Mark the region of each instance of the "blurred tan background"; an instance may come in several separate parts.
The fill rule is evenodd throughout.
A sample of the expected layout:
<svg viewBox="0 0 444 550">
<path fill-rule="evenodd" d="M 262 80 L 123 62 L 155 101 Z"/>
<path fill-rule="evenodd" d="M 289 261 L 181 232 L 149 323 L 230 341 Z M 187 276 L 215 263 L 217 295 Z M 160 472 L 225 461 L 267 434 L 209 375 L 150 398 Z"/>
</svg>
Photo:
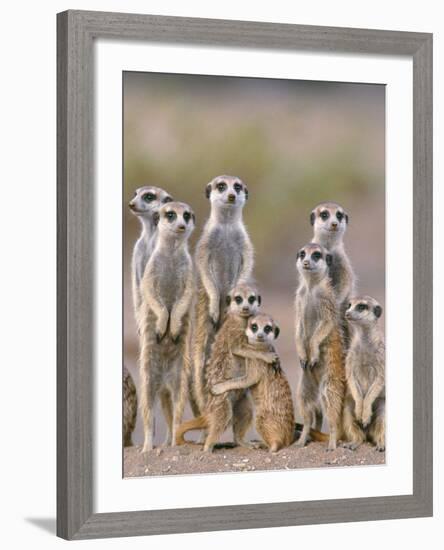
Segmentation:
<svg viewBox="0 0 444 550">
<path fill-rule="evenodd" d="M 248 185 L 250 197 L 244 210 L 244 218 L 256 252 L 255 276 L 263 298 L 262 310 L 272 314 L 282 328 L 277 348 L 294 393 L 300 371 L 293 338 L 293 302 L 297 281 L 295 258 L 297 250 L 311 239 L 310 211 L 319 202 L 329 200 L 339 202 L 349 213 L 350 223 L 344 240 L 358 277 L 358 291 L 375 297 L 385 307 L 385 88 L 381 85 L 355 84 L 126 72 L 124 76 L 124 165 L 123 214 L 124 226 L 124 328 L 124 361 L 138 386 L 137 358 L 138 346 L 132 307 L 130 267 L 132 248 L 140 231 L 139 221 L 128 211 L 127 205 L 136 188 L 142 185 L 155 185 L 165 189 L 177 199 L 189 203 L 196 213 L 197 226 L 190 243 L 192 252 L 209 212 L 209 204 L 204 195 L 205 185 L 215 176 L 221 174 L 238 175 Z M 161 412 L 157 409 L 155 444 L 163 442 L 164 424 Z M 139 416 L 133 439 L 136 445 L 142 443 L 142 424 Z M 191 416 L 187 407 L 186 418 Z"/>
</svg>

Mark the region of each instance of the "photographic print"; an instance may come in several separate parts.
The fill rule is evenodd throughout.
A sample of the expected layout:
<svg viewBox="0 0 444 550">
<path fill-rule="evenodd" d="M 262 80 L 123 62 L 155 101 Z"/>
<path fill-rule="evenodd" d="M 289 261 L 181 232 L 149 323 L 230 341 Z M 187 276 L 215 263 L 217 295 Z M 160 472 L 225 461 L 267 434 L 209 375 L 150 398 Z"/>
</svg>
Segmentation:
<svg viewBox="0 0 444 550">
<path fill-rule="evenodd" d="M 332 467 L 385 464 L 385 89 L 384 85 L 198 75 L 124 72 L 123 77 L 123 360 L 122 447 L 125 477 L 177 475 Z"/>
</svg>

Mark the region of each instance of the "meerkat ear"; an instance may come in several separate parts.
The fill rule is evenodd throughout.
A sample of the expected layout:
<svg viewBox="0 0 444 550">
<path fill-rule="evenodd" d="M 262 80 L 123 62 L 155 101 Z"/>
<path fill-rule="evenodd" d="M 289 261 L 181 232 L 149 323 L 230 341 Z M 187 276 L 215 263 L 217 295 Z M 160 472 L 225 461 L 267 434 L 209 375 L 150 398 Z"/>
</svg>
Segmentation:
<svg viewBox="0 0 444 550">
<path fill-rule="evenodd" d="M 208 183 L 205 190 L 205 194 L 207 199 L 211 198 L 210 197 L 212 188 L 211 183 Z"/>
<path fill-rule="evenodd" d="M 346 225 L 347 223 L 347 226 L 349 222 L 349 218 L 348 214 L 345 214 Z"/>
<path fill-rule="evenodd" d="M 162 202 L 164 203 L 173 202 L 173 198 L 170 196 L 166 196 L 163 200 Z"/>
<path fill-rule="evenodd" d="M 153 222 L 155 226 L 157 226 L 159 222 L 160 218 L 160 216 L 159 212 L 154 212 L 153 217 Z"/>
<path fill-rule="evenodd" d="M 249 196 L 249 192 L 247 187 L 248 186 L 244 185 L 244 189 L 245 195 L 246 200 L 248 200 Z"/>
<path fill-rule="evenodd" d="M 382 312 L 383 311 L 381 306 L 379 305 L 378 305 L 374 307 L 374 313 L 377 318 L 379 318 L 381 316 Z"/>
<path fill-rule="evenodd" d="M 261 296 L 259 295 L 257 295 L 257 301 L 259 306 L 261 306 L 262 300 Z"/>
<path fill-rule="evenodd" d="M 226 305 L 229 306 L 231 302 L 231 298 L 230 295 L 227 295 L 226 298 Z"/>
<path fill-rule="evenodd" d="M 279 326 L 275 325 L 274 333 L 275 337 L 275 339 L 277 339 L 280 333 L 280 329 Z"/>
<path fill-rule="evenodd" d="M 326 262 L 327 266 L 331 266 L 333 259 L 332 255 L 330 254 L 326 254 Z"/>
<path fill-rule="evenodd" d="M 192 217 L 194 225 L 196 224 L 196 217 L 194 213 L 192 213 Z"/>
<path fill-rule="evenodd" d="M 314 225 L 315 221 L 315 212 L 311 212 L 310 217 L 310 222 L 312 226 Z"/>
</svg>

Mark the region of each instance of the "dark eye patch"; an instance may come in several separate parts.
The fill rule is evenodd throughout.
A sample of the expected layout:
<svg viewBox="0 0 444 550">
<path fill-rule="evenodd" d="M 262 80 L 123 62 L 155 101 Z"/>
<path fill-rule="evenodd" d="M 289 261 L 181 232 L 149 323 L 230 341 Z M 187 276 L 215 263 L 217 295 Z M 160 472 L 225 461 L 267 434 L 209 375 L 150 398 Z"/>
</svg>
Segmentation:
<svg viewBox="0 0 444 550">
<path fill-rule="evenodd" d="M 165 203 L 171 202 L 173 201 L 172 197 L 168 196 L 166 196 L 163 200 L 162 202 Z"/>
<path fill-rule="evenodd" d="M 338 211 L 336 214 L 336 219 L 337 217 L 338 221 L 342 221 L 343 217 L 344 219 L 344 214 L 342 212 Z"/>
<path fill-rule="evenodd" d="M 183 215 L 183 217 L 186 223 L 188 223 L 191 218 L 191 214 L 189 212 L 185 212 Z"/>
<path fill-rule="evenodd" d="M 242 185 L 241 184 L 237 182 L 238 183 L 235 183 L 233 187 L 236 193 L 238 194 L 240 193 L 242 189 Z"/>
<path fill-rule="evenodd" d="M 328 211 L 322 211 L 320 214 L 321 219 L 325 221 L 326 220 L 329 218 L 330 214 Z"/>
<path fill-rule="evenodd" d="M 348 303 L 347 309 L 349 309 L 353 306 L 352 305 L 351 303 Z"/>
<path fill-rule="evenodd" d="M 251 329 L 253 333 L 257 332 L 258 328 L 258 325 L 255 323 L 254 322 L 251 326 Z"/>
<path fill-rule="evenodd" d="M 268 325 L 267 324 L 264 328 L 264 332 L 267 334 L 269 334 L 273 330 L 272 326 Z"/>
<path fill-rule="evenodd" d="M 313 260 L 318 261 L 322 258 L 322 256 L 321 252 L 317 251 L 313 252 L 312 256 L 311 256 Z"/>
<path fill-rule="evenodd" d="M 359 311 L 363 311 L 368 310 L 368 305 L 363 303 L 361 303 L 357 305 L 356 308 Z"/>
<path fill-rule="evenodd" d="M 240 296 L 236 296 L 235 298 L 235 302 L 240 305 L 243 301 L 243 298 Z"/>
<path fill-rule="evenodd" d="M 301 250 L 298 255 L 299 255 L 299 257 L 300 259 L 304 259 L 306 255 L 305 251 L 303 250 Z"/>
<path fill-rule="evenodd" d="M 216 186 L 219 192 L 221 192 L 221 193 L 225 191 L 227 187 L 227 184 L 224 182 L 218 182 Z"/>
<path fill-rule="evenodd" d="M 151 202 L 156 199 L 156 195 L 152 193 L 148 192 L 143 195 L 142 198 L 145 202 Z"/>
<path fill-rule="evenodd" d="M 165 216 L 168 220 L 170 222 L 174 221 L 177 217 L 177 216 L 176 212 L 172 211 L 168 211 L 165 215 Z"/>
<path fill-rule="evenodd" d="M 249 297 L 248 300 L 249 303 L 252 304 L 255 302 L 256 298 L 256 297 L 252 295 L 252 296 Z"/>
</svg>

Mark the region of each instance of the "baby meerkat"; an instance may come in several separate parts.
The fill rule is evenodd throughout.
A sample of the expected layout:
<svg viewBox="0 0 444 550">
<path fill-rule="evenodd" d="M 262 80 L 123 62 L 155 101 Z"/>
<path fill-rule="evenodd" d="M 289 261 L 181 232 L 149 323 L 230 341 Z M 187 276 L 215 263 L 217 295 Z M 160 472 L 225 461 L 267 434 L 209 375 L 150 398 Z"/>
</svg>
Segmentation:
<svg viewBox="0 0 444 550">
<path fill-rule="evenodd" d="M 198 407 L 202 412 L 205 402 L 205 367 L 215 335 L 222 321 L 226 307 L 225 298 L 238 283 L 249 282 L 253 267 L 253 248 L 242 218 L 242 212 L 248 196 L 248 189 L 244 182 L 238 177 L 224 175 L 214 178 L 206 187 L 206 195 L 211 204 L 211 212 L 196 248 L 195 261 L 198 277 L 198 294 L 193 332 L 194 392 Z"/>
<path fill-rule="evenodd" d="M 246 284 L 236 286 L 227 297 L 227 303 L 229 307 L 225 320 L 216 336 L 206 370 L 206 380 L 205 403 L 203 407 L 203 414 L 192 420 L 184 423 L 177 430 L 177 444 L 182 444 L 186 442 L 183 437 L 187 431 L 199 429 L 207 429 L 207 434 L 204 446 L 204 451 L 211 451 L 231 421 L 233 425 L 234 444 L 251 447 L 243 440 L 252 422 L 253 412 L 249 397 L 245 390 L 238 390 L 220 395 L 212 395 L 211 388 L 216 384 L 245 373 L 245 360 L 233 354 L 233 350 L 243 347 L 247 342 L 246 331 L 248 318 L 256 313 L 261 301 L 256 289 Z M 252 349 L 248 354 L 249 358 L 261 359 L 271 363 L 276 360 L 276 354 L 268 351 L 264 352 Z"/>
<path fill-rule="evenodd" d="M 378 321 L 382 313 L 382 308 L 376 300 L 368 296 L 360 296 L 352 299 L 346 312 L 346 320 L 353 325 L 352 337 L 346 360 L 346 368 L 347 390 L 343 418 L 344 434 L 349 443 L 345 445 L 354 450 L 362 443 L 368 439 L 374 443 L 378 451 L 385 451 L 385 343 L 378 326 Z"/>
<path fill-rule="evenodd" d="M 137 394 L 135 385 L 130 373 L 124 365 L 123 374 L 123 443 L 124 447 L 131 446 L 133 445 L 132 436 L 136 423 L 137 415 Z"/>
<path fill-rule="evenodd" d="M 270 316 L 266 314 L 258 314 L 249 318 L 246 333 L 248 344 L 233 350 L 234 355 L 246 358 L 246 375 L 213 385 L 211 392 L 217 395 L 230 391 L 249 388 L 255 406 L 256 420 L 256 430 L 270 451 L 275 452 L 292 444 L 295 437 L 295 422 L 293 405 L 290 386 L 277 358 L 272 365 L 260 359 L 250 359 L 250 355 L 252 351 L 275 352 L 273 344 L 279 333 L 279 328 Z"/>
<path fill-rule="evenodd" d="M 302 370 L 297 392 L 297 401 L 303 421 L 303 429 L 298 442 L 298 446 L 305 446 L 314 420 L 317 431 L 322 427 L 322 413 L 327 418 L 330 432 L 328 450 L 334 450 L 337 445 L 337 440 L 340 434 L 341 418 L 344 397 L 345 381 L 343 347 L 338 308 L 328 271 L 333 257 L 321 246 L 310 242 L 298 252 L 296 265 L 300 276 L 300 280 L 295 299 L 296 327 L 296 346 Z"/>
<path fill-rule="evenodd" d="M 325 202 L 316 206 L 311 213 L 310 217 L 310 221 L 314 231 L 312 242 L 320 245 L 324 247 L 332 257 L 332 261 L 329 267 L 329 273 L 332 280 L 332 286 L 338 302 L 342 320 L 350 297 L 354 293 L 355 281 L 355 275 L 349 258 L 345 250 L 343 241 L 349 220 L 349 216 L 340 205 L 333 202 Z"/>
<path fill-rule="evenodd" d="M 188 388 L 189 366 L 189 347 L 190 313 L 194 292 L 194 277 L 192 260 L 188 250 L 188 240 L 195 226 L 195 217 L 191 208 L 186 204 L 178 202 L 167 202 L 155 215 L 154 219 L 158 229 L 158 237 L 152 254 L 145 269 L 141 284 L 142 304 L 140 374 L 140 396 L 145 438 L 143 452 L 153 449 L 153 416 L 155 400 L 159 394 L 168 428 L 166 444 L 170 444 L 175 441 L 175 428 L 181 421 Z"/>
<path fill-rule="evenodd" d="M 157 235 L 157 230 L 154 220 L 154 215 L 162 205 L 174 199 L 164 190 L 160 188 L 152 186 L 144 186 L 137 189 L 128 205 L 131 211 L 141 221 L 142 231 L 134 247 L 132 259 L 132 283 L 133 303 L 137 324 L 139 326 L 139 311 L 141 302 L 140 285 L 146 265 L 153 251 Z"/>
</svg>

